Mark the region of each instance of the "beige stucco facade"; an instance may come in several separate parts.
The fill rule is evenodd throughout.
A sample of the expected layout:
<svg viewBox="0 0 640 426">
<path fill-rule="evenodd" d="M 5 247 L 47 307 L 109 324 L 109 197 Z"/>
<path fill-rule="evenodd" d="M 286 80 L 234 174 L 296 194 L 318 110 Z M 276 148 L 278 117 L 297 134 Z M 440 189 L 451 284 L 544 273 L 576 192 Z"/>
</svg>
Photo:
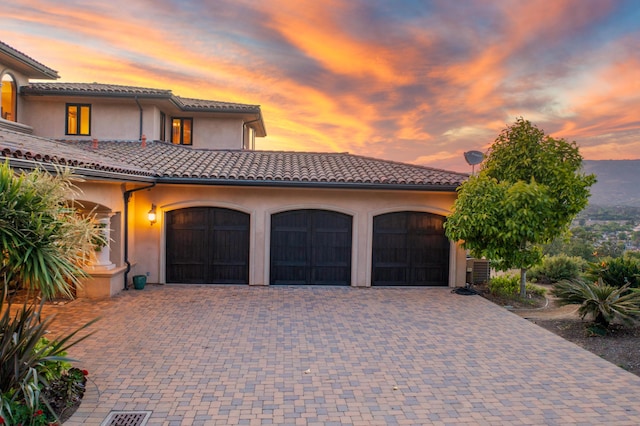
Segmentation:
<svg viewBox="0 0 640 426">
<path fill-rule="evenodd" d="M 250 215 L 249 285 L 265 285 L 269 283 L 271 215 L 279 212 L 304 209 L 316 209 L 334 211 L 349 215 L 353 218 L 351 286 L 366 287 L 371 285 L 373 226 L 373 218 L 378 215 L 392 212 L 409 211 L 426 212 L 446 216 L 454 202 L 455 194 L 448 192 L 436 192 L 303 188 L 277 188 L 230 186 L 178 185 L 160 184 L 154 187 L 134 193 L 129 203 L 129 260 L 134 265 L 130 275 L 146 275 L 149 283 L 165 283 L 166 236 L 164 218 L 168 211 L 196 206 L 219 207 L 240 211 Z M 115 222 L 123 219 L 123 207 L 122 194 L 124 187 L 120 184 L 87 183 L 82 185 L 84 191 L 83 198 L 107 206 L 113 210 L 112 229 L 119 229 L 118 235 L 112 233 L 112 261 L 118 266 L 123 265 L 122 250 L 116 256 L 114 248 L 123 242 L 122 227 Z M 449 286 L 464 285 L 466 272 L 465 251 L 452 242 L 450 254 Z M 152 204 L 157 206 L 158 220 L 153 225 L 148 221 L 147 214 Z M 127 190 L 136 187 L 129 184 Z"/>
<path fill-rule="evenodd" d="M 20 103 L 22 110 L 20 114 L 24 118 L 23 123 L 31 127 L 35 135 L 56 139 L 71 140 L 85 140 L 89 139 L 108 140 L 139 140 L 143 134 L 149 140 L 162 140 L 161 129 L 162 125 L 161 114 L 165 113 L 164 129 L 165 141 L 171 140 L 171 118 L 193 118 L 192 147 L 198 149 L 236 149 L 251 148 L 254 144 L 255 132 L 250 127 L 245 126 L 242 118 L 199 113 L 181 112 L 167 102 L 164 111 L 155 104 L 147 100 L 95 98 L 45 96 L 47 97 L 27 96 L 22 98 Z M 67 103 L 87 104 L 91 105 L 91 128 L 90 135 L 67 135 L 65 125 L 65 111 Z"/>
<path fill-rule="evenodd" d="M 188 182 L 190 174 L 178 173 L 168 178 L 150 165 L 147 174 L 136 168 L 113 172 L 108 158 L 101 159 L 99 150 L 92 149 L 88 155 L 86 151 L 65 151 L 66 162 L 89 155 L 92 159 L 85 159 L 87 178 L 77 184 L 82 193 L 70 197 L 79 200 L 85 213 L 95 214 L 95 219 L 108 237 L 109 244 L 96 252 L 83 287 L 77 292 L 80 297 L 99 298 L 112 296 L 123 290 L 135 275 L 145 275 L 150 283 L 166 284 L 167 234 L 165 224 L 166 215 L 170 212 L 191 207 L 208 207 L 230 209 L 249 215 L 249 236 L 248 285 L 261 286 L 270 284 L 271 217 L 278 213 L 301 210 L 324 210 L 348 215 L 351 219 L 350 285 L 356 287 L 371 286 L 374 217 L 388 213 L 423 212 L 445 217 L 449 214 L 457 195 L 450 183 L 441 187 L 444 191 L 426 191 L 425 180 L 411 181 L 414 189 L 408 190 L 402 184 L 388 185 L 394 189 L 381 189 L 390 169 L 376 168 L 378 174 L 371 181 L 323 175 L 316 178 L 301 177 L 293 187 L 291 178 L 278 176 L 284 163 L 258 174 L 252 182 L 226 178 L 226 185 L 220 185 L 214 175 Z M 83 143 L 67 144 L 49 139 L 61 140 L 136 141 L 144 135 L 147 140 L 170 140 L 172 118 L 189 118 L 193 120 L 193 146 L 180 148 L 192 153 L 196 150 L 253 150 L 255 137 L 265 137 L 266 132 L 258 106 L 179 98 L 167 91 L 98 84 L 65 84 L 28 87 L 30 78 L 53 80 L 59 78 L 56 72 L 5 45 L 0 44 L 0 76 L 10 74 L 21 91 L 17 99 L 17 121 L 0 120 L 0 128 L 18 133 L 9 136 L 7 150 L 16 156 L 12 161 L 27 169 L 45 166 L 64 149 Z M 90 135 L 66 135 L 66 103 L 91 105 Z M 465 251 L 456 243 L 449 244 L 448 286 L 464 285 L 466 276 Z M 372 160 L 366 165 L 345 166 L 342 162 L 332 173 L 350 172 L 355 168 L 374 167 Z M 151 224 L 147 215 L 153 204 L 157 210 L 157 221 Z M 131 196 L 127 203 L 123 195 L 128 192 Z M 395 182 L 406 182 L 402 174 Z M 38 136 L 22 139 L 21 134 Z M 170 183 L 181 179 L 185 184 Z M 81 164 L 77 173 L 84 174 Z M 215 170 L 200 171 L 207 175 Z"/>
<path fill-rule="evenodd" d="M 56 139 L 88 139 L 95 138 L 99 139 L 132 140 L 139 139 L 140 126 L 139 109 L 133 100 L 116 102 L 100 101 L 83 98 L 67 98 L 63 100 L 46 97 L 39 98 L 31 97 L 25 97 L 23 103 L 25 114 L 25 123 L 33 128 L 36 135 Z M 65 134 L 65 111 L 66 103 L 91 104 L 91 131 L 89 136 L 82 135 L 76 136 Z"/>
</svg>

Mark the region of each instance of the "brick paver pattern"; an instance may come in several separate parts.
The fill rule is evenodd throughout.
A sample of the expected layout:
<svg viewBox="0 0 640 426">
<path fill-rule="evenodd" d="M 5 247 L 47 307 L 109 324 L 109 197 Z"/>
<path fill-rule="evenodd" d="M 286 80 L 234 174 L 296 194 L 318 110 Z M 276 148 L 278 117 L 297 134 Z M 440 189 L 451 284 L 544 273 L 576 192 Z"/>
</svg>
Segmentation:
<svg viewBox="0 0 640 426">
<path fill-rule="evenodd" d="M 99 315 L 102 319 L 91 328 L 97 333 L 69 351 L 72 357 L 81 360 L 77 365 L 90 371 L 91 381 L 84 402 L 67 425 L 99 425 L 112 410 L 152 410 L 148 425 L 260 425 L 264 424 L 315 425 L 495 425 L 640 424 L 640 378 L 477 296 L 460 296 L 445 288 L 349 288 L 337 287 L 161 286 L 147 285 L 144 290 L 129 290 L 111 299 L 97 302 L 77 300 L 61 307 L 46 308 L 58 314 L 52 333 L 79 325 Z"/>
</svg>

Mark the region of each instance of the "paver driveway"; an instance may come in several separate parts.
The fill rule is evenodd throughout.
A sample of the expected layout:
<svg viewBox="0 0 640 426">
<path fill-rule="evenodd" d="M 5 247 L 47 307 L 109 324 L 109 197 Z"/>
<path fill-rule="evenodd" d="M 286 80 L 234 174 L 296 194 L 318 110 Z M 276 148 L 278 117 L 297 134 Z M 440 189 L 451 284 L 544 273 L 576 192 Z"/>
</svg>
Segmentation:
<svg viewBox="0 0 640 426">
<path fill-rule="evenodd" d="M 444 288 L 375 288 L 204 286 L 148 286 L 142 291 L 131 290 L 109 301 L 95 302 L 75 301 L 59 309 L 59 322 L 69 325 L 101 315 L 95 336 L 73 349 L 71 355 L 82 360 L 80 366 L 89 370 L 93 383 L 79 411 L 67 424 L 100 424 L 112 410 L 151 410 L 148 425 L 282 424 L 536 424 L 640 424 L 639 378 L 477 296 L 459 296 Z"/>
</svg>

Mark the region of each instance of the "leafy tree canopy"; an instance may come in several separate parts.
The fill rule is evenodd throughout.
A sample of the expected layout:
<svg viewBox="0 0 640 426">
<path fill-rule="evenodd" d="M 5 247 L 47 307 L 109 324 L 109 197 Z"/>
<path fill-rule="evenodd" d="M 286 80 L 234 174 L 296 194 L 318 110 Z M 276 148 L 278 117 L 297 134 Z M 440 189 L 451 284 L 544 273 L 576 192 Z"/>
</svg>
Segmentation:
<svg viewBox="0 0 640 426">
<path fill-rule="evenodd" d="M 458 196 L 452 213 L 445 224 L 447 237 L 455 241 L 462 241 L 465 248 L 469 249 L 474 256 L 489 258 L 499 269 L 520 268 L 522 272 L 521 295 L 523 291 L 526 269 L 538 263 L 542 257 L 541 244 L 548 243 L 567 229 L 575 215 L 587 205 L 590 187 L 595 181 L 595 175 L 585 175 L 581 170 L 582 158 L 575 142 L 552 138 L 523 118 L 518 118 L 515 123 L 502 131 L 489 150 L 485 161 L 476 176 L 472 176 L 458 188 Z"/>
</svg>

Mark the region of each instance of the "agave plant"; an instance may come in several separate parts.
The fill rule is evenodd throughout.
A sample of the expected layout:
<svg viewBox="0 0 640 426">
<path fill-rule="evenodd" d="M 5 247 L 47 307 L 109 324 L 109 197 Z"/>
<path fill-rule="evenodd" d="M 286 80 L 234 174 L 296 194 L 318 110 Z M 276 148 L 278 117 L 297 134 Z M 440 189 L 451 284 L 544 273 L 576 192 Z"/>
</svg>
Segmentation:
<svg viewBox="0 0 640 426">
<path fill-rule="evenodd" d="M 610 286 L 600 279 L 596 282 L 587 282 L 580 280 L 564 281 L 555 285 L 552 291 L 562 305 L 571 304 L 580 304 L 578 311 L 583 320 L 588 314 L 595 323 L 607 328 L 612 322 L 617 321 L 628 324 L 640 320 L 640 291 L 631 288 L 629 283 L 619 287 Z"/>
<path fill-rule="evenodd" d="M 0 408 L 0 414 L 7 418 L 11 418 L 10 408 L 14 402 L 23 402 L 31 411 L 35 411 L 42 401 L 40 397 L 40 389 L 48 384 L 46 379 L 47 367 L 51 362 L 59 361 L 68 362 L 73 360 L 65 356 L 69 348 L 87 338 L 94 333 L 89 333 L 77 338 L 78 333 L 95 322 L 94 320 L 58 340 L 50 341 L 44 338 L 54 317 L 41 318 L 34 305 L 25 304 L 12 316 L 8 305 L 3 302 L 6 296 L 6 285 L 3 290 L 0 294 L 1 298 L 0 303 L 0 386 L 3 396 Z"/>
</svg>

